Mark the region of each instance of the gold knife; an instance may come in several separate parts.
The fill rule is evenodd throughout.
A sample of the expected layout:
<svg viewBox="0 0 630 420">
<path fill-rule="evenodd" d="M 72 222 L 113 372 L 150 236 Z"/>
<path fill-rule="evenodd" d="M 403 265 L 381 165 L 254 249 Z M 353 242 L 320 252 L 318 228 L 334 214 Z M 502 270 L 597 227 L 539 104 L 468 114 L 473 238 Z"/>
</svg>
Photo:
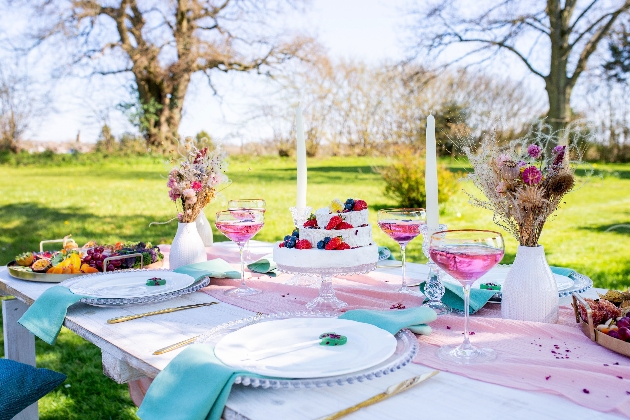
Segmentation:
<svg viewBox="0 0 630 420">
<path fill-rule="evenodd" d="M 376 403 L 403 392 L 417 385 L 439 373 L 438 370 L 428 373 L 408 379 L 398 384 L 390 386 L 385 392 L 376 395 L 364 401 L 353 406 L 321 418 L 318 420 L 334 420 L 339 419 L 360 409 Z"/>
<path fill-rule="evenodd" d="M 218 304 L 218 302 L 211 302 L 205 303 L 194 304 L 171 308 L 164 309 L 145 313 L 133 315 L 118 317 L 107 320 L 107 324 L 112 324 L 119 323 L 136 319 L 150 316 L 169 313 L 183 310 Z"/>
</svg>

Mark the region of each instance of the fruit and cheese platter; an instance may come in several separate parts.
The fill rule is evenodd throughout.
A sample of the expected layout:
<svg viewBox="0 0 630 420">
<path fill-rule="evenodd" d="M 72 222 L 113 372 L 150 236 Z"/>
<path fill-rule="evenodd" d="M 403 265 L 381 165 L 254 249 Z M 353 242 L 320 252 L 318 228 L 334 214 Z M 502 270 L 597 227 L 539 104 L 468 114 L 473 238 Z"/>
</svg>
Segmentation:
<svg viewBox="0 0 630 420">
<path fill-rule="evenodd" d="M 622 292 L 610 290 L 604 295 L 600 294 L 599 299 L 586 299 L 573 292 L 573 303 L 576 319 L 585 335 L 602 346 L 621 354 L 630 357 L 630 292 Z"/>
<path fill-rule="evenodd" d="M 58 283 L 73 277 L 101 272 L 108 272 L 127 269 L 141 268 L 154 269 L 162 266 L 163 256 L 157 247 L 145 242 L 118 242 L 112 245 L 100 245 L 93 241 L 90 241 L 81 247 L 68 235 L 62 239 L 40 241 L 40 252 L 25 252 L 16 256 L 14 261 L 7 263 L 8 272 L 11 276 L 23 280 L 41 282 Z M 53 251 L 43 251 L 44 243 L 62 243 L 61 249 Z"/>
</svg>

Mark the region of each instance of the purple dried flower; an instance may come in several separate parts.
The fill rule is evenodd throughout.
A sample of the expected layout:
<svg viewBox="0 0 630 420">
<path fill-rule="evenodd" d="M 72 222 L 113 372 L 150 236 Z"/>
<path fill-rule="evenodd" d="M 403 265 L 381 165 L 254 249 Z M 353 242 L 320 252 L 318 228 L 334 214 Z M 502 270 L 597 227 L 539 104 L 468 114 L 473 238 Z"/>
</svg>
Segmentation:
<svg viewBox="0 0 630 420">
<path fill-rule="evenodd" d="M 521 161 L 517 162 L 517 167 L 520 168 L 528 166 L 526 165 L 528 164 L 524 161 L 520 160 Z"/>
<path fill-rule="evenodd" d="M 561 165 L 564 159 L 566 148 L 566 146 L 557 146 L 553 149 L 553 153 L 556 154 L 553 164 L 554 166 L 558 166 Z"/>
<path fill-rule="evenodd" d="M 522 173 L 522 178 L 524 183 L 528 185 L 535 185 L 539 183 L 542 179 L 542 174 L 540 170 L 534 166 L 526 167 Z"/>
<path fill-rule="evenodd" d="M 535 144 L 532 144 L 528 146 L 527 151 L 529 155 L 530 156 L 535 159 L 537 159 L 541 156 L 542 152 L 542 148 Z"/>
</svg>

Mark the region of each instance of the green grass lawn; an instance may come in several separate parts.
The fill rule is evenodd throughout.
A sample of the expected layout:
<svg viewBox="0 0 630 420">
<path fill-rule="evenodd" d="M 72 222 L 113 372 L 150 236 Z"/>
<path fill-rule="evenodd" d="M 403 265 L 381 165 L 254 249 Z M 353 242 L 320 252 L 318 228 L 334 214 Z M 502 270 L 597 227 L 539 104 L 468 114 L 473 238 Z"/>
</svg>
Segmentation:
<svg viewBox="0 0 630 420">
<path fill-rule="evenodd" d="M 129 240 L 170 243 L 176 231 L 177 223 L 148 227 L 151 221 L 167 221 L 177 213 L 174 204 L 168 199 L 165 176 L 169 169 L 158 158 L 135 158 L 95 159 L 83 157 L 76 162 L 53 165 L 0 165 L 0 264 L 5 264 L 20 252 L 37 249 L 40 240 L 61 238 L 70 232 L 79 244 L 92 239 L 102 242 Z M 541 238 L 550 264 L 572 267 L 592 278 L 597 286 L 618 288 L 630 286 L 630 228 L 608 229 L 619 224 L 630 224 L 630 165 L 596 165 L 596 175 L 567 197 L 566 204 L 546 226 Z M 57 345 L 51 346 L 37 340 L 38 365 L 67 373 L 70 388 L 61 387 L 40 401 L 41 419 L 119 419 L 136 418 L 125 387 L 103 377 L 99 349 L 67 331 L 62 331 Z M 225 207 L 228 199 L 262 197 L 268 202 L 265 226 L 255 239 L 270 241 L 278 240 L 290 231 L 291 219 L 288 208 L 295 204 L 295 169 L 293 160 L 271 157 L 233 157 L 228 174 L 233 182 L 205 211 L 211 222 L 215 212 Z M 376 209 L 396 205 L 382 194 L 383 181 L 371 168 L 387 163 L 383 158 L 343 158 L 309 159 L 308 204 L 315 208 L 326 206 L 332 198 L 363 198 L 370 206 L 371 223 L 376 224 Z M 451 228 L 486 228 L 499 230 L 488 211 L 472 207 L 463 192 L 458 192 L 443 209 L 441 220 Z M 424 262 L 419 241 L 415 240 L 408 248 L 409 261 Z M 377 242 L 397 251 L 397 245 L 375 227 L 374 235 Z M 506 236 L 506 263 L 513 261 L 517 244 L 513 238 Z M 461 188 L 473 191 L 472 184 L 462 181 Z M 218 233 L 214 240 L 225 240 Z"/>
</svg>

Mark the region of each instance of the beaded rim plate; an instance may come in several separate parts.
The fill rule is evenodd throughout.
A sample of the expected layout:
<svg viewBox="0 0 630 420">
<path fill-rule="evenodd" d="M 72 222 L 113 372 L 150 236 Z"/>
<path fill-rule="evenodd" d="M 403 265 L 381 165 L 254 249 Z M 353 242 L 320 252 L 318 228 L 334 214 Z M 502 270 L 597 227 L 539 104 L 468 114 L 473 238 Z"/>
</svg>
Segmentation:
<svg viewBox="0 0 630 420">
<path fill-rule="evenodd" d="M 420 349 L 416 336 L 409 330 L 403 329 L 395 335 L 397 342 L 397 348 L 395 353 L 385 361 L 373 367 L 348 374 L 306 379 L 277 379 L 244 375 L 236 376 L 235 383 L 247 386 L 278 389 L 296 389 L 337 386 L 370 380 L 392 373 L 410 363 Z M 245 318 L 219 325 L 201 336 L 194 345 L 204 343 L 214 345 L 227 334 L 253 324 L 275 320 L 300 317 L 331 318 L 338 317 L 336 313 L 303 311 L 304 312 L 287 312 L 265 315 L 259 315 Z"/>
<path fill-rule="evenodd" d="M 210 277 L 202 277 L 194 282 L 190 285 L 181 289 L 155 295 L 138 297 L 114 298 L 106 298 L 86 297 L 81 299 L 80 302 L 95 306 L 118 306 L 135 305 L 150 304 L 170 300 L 180 296 L 195 292 L 206 286 L 210 283 Z M 95 273 L 63 281 L 60 285 L 68 288 L 77 282 L 89 277 L 97 281 L 99 276 L 106 276 L 123 272 L 145 272 L 148 270 L 136 269 L 123 270 L 107 273 Z M 162 269 L 160 270 L 150 270 L 155 271 L 171 272 L 174 270 Z"/>
</svg>

